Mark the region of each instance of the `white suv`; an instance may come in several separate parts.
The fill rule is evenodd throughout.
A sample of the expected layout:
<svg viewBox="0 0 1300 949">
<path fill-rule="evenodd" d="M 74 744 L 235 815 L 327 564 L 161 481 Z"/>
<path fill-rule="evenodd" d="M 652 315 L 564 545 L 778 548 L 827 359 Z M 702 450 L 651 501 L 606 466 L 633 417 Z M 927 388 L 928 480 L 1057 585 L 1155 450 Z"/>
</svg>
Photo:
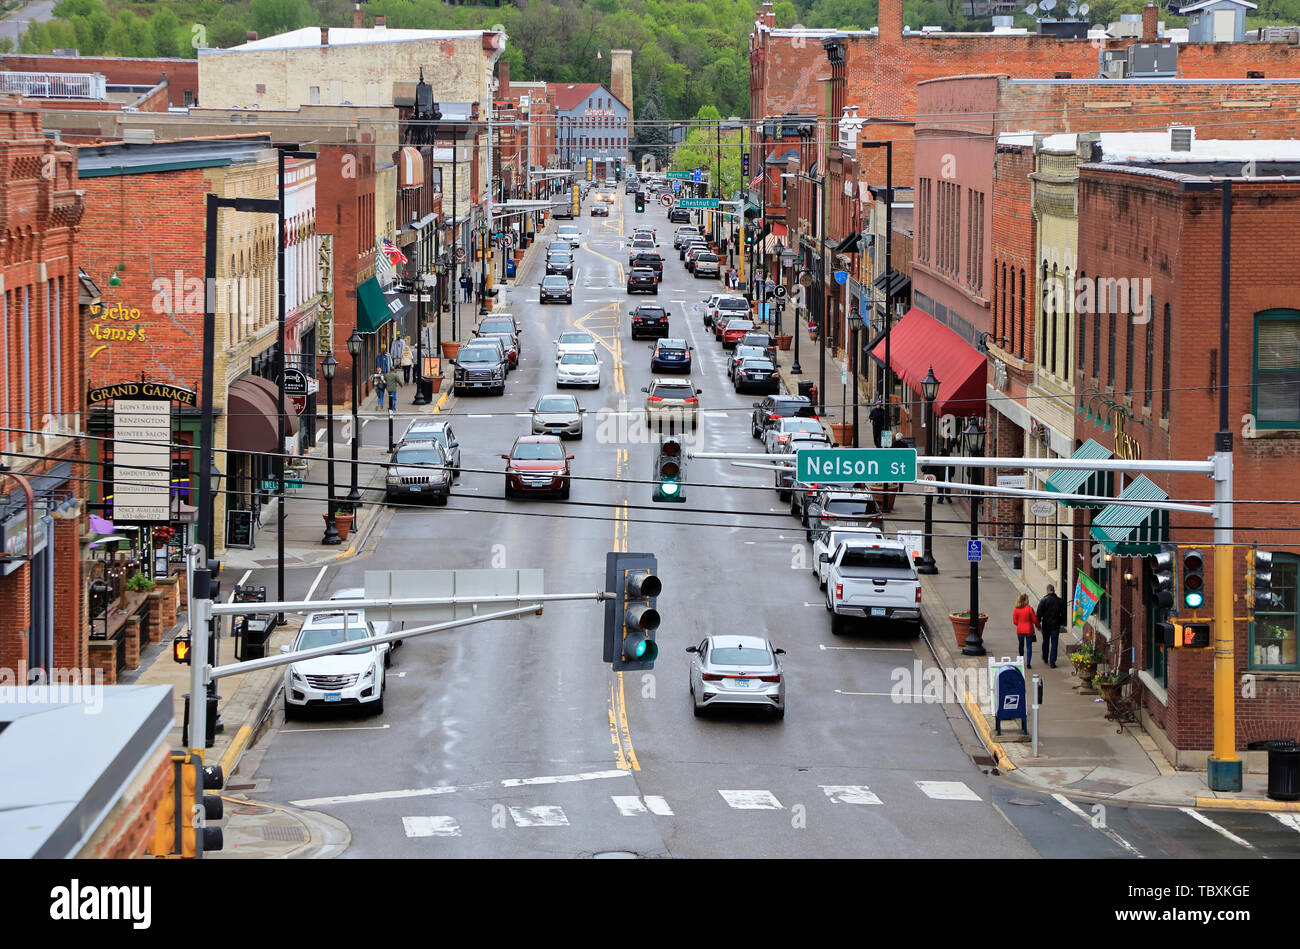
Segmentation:
<svg viewBox="0 0 1300 949">
<path fill-rule="evenodd" d="M 355 642 L 356 647 L 340 653 L 295 662 L 284 669 L 284 713 L 287 721 L 305 708 L 366 706 L 374 714 L 382 714 L 386 664 L 390 645 L 372 643 L 375 634 L 361 611 L 344 609 L 310 614 L 291 646 L 283 646 L 281 652 L 288 653 L 331 645 Z"/>
</svg>

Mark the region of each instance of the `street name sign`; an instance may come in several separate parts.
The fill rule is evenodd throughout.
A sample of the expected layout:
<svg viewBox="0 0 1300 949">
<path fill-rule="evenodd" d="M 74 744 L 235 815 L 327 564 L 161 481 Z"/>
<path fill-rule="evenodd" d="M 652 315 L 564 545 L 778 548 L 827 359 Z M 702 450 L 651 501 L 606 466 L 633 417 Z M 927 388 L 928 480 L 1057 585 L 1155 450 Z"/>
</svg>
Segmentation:
<svg viewBox="0 0 1300 949">
<path fill-rule="evenodd" d="M 917 475 L 917 453 L 915 449 L 807 449 L 796 452 L 796 479 L 805 483 L 882 483 L 915 482 Z"/>
<path fill-rule="evenodd" d="M 670 171 L 672 170 L 666 172 L 666 179 L 671 180 L 689 180 L 691 176 L 691 172 L 685 171 Z"/>
<path fill-rule="evenodd" d="M 719 204 L 718 199 L 714 198 L 683 198 L 678 201 L 678 206 L 682 208 L 717 209 Z"/>
</svg>

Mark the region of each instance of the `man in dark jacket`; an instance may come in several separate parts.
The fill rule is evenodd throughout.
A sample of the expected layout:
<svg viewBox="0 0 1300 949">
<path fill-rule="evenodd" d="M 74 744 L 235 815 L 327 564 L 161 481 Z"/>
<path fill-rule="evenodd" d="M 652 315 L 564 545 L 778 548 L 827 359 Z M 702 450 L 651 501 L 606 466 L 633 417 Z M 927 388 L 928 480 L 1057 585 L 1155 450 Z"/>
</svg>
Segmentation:
<svg viewBox="0 0 1300 949">
<path fill-rule="evenodd" d="M 1046 595 L 1041 599 L 1036 609 L 1036 613 L 1043 635 L 1043 659 L 1051 668 L 1055 668 L 1059 635 L 1065 625 L 1065 603 L 1055 592 L 1054 585 L 1048 584 Z"/>
</svg>

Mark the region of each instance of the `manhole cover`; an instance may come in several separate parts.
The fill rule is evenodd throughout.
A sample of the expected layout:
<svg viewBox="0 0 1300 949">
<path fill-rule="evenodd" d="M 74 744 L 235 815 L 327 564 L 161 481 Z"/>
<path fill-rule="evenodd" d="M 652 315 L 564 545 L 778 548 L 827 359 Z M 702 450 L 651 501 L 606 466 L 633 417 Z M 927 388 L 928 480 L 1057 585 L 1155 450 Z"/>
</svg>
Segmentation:
<svg viewBox="0 0 1300 949">
<path fill-rule="evenodd" d="M 306 840 L 307 836 L 302 828 L 295 824 L 269 824 L 264 826 L 262 830 L 264 839 L 269 841 L 286 842 L 302 842 Z"/>
<path fill-rule="evenodd" d="M 593 859 L 638 859 L 639 855 L 635 852 L 621 851 L 609 851 L 605 852 L 600 852 L 593 854 Z"/>
</svg>

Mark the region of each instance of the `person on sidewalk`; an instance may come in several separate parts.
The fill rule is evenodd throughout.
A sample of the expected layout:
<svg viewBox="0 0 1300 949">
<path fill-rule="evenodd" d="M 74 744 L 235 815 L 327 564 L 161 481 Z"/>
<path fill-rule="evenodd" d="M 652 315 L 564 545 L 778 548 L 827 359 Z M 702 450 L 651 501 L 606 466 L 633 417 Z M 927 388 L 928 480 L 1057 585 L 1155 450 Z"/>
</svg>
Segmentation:
<svg viewBox="0 0 1300 949">
<path fill-rule="evenodd" d="M 389 351 L 390 361 L 391 368 L 398 368 L 401 364 L 402 353 L 406 346 L 404 337 L 399 334 L 395 336 Z"/>
<path fill-rule="evenodd" d="M 1026 669 L 1032 668 L 1033 645 L 1035 640 L 1034 630 L 1039 626 L 1039 621 L 1033 609 L 1028 604 L 1028 595 L 1021 593 L 1015 602 L 1012 618 L 1018 640 L 1018 654 L 1024 657 Z"/>
<path fill-rule="evenodd" d="M 411 373 L 414 366 L 415 353 L 414 348 L 409 344 L 404 346 L 401 356 L 400 363 L 402 371 L 404 384 L 409 384 L 411 380 Z"/>
<path fill-rule="evenodd" d="M 460 279 L 461 295 L 460 302 L 464 303 L 469 301 L 472 283 L 468 271 L 464 271 Z"/>
<path fill-rule="evenodd" d="M 1043 635 L 1042 658 L 1051 669 L 1056 667 L 1058 639 L 1065 622 L 1065 605 L 1063 599 L 1056 594 L 1053 585 L 1048 584 L 1046 593 L 1037 606 L 1036 613 Z"/>
<path fill-rule="evenodd" d="M 377 370 L 372 377 L 372 382 L 377 400 L 377 410 L 382 410 L 384 407 L 384 396 L 386 385 L 385 374 Z"/>
<path fill-rule="evenodd" d="M 398 389 L 401 384 L 401 375 L 396 368 L 392 368 L 386 374 L 384 380 L 385 385 L 388 395 L 389 408 L 396 411 L 397 405 L 397 401 Z"/>
<path fill-rule="evenodd" d="M 869 414 L 869 419 L 872 430 L 873 443 L 876 448 L 880 448 L 882 444 L 882 435 L 885 423 L 885 413 L 881 402 L 877 401 L 873 406 Z"/>
</svg>

